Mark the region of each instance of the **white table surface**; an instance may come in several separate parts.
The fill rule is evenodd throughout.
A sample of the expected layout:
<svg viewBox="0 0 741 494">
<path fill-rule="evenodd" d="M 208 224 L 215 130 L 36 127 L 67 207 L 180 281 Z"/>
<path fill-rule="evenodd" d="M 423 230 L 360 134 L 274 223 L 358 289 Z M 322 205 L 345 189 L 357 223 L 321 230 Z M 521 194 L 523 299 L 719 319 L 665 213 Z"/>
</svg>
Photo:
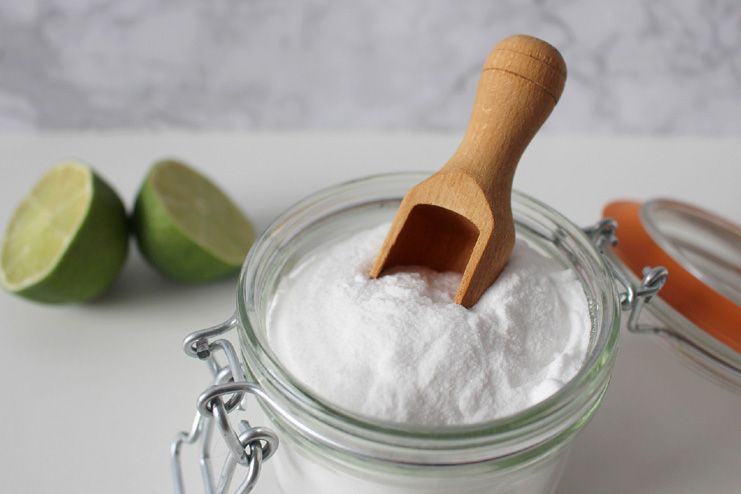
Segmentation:
<svg viewBox="0 0 741 494">
<path fill-rule="evenodd" d="M 189 332 L 224 320 L 234 307 L 234 279 L 205 286 L 182 287 L 165 281 L 144 264 L 133 246 L 123 274 L 110 293 L 95 303 L 78 306 L 42 306 L 0 292 L 0 328 L 3 348 L 0 370 L 0 473 L 3 493 L 94 493 L 169 492 L 171 488 L 167 448 L 175 432 L 190 426 L 196 396 L 208 382 L 205 366 L 181 353 L 181 339 Z M 366 134 L 350 133 L 240 134 L 108 134 L 0 136 L 0 223 L 5 226 L 12 210 L 46 167 L 65 157 L 80 157 L 96 167 L 118 190 L 129 206 L 150 162 L 164 156 L 180 156 L 208 172 L 262 228 L 294 201 L 324 186 L 362 175 L 409 169 L 435 169 L 453 152 L 458 136 L 446 134 Z M 741 397 L 710 383 L 685 366 L 666 346 L 652 337 L 624 333 L 614 378 L 601 409 L 578 438 L 558 492 L 562 494 L 595 493 L 741 493 Z M 741 142 L 679 139 L 539 137 L 522 158 L 515 187 L 545 201 L 581 225 L 597 220 L 602 204 L 611 199 L 668 196 L 700 204 L 741 222 Z M 278 493 L 273 472 L 268 468 L 255 493 Z M 192 493 L 199 491 L 194 474 L 189 476 Z"/>
</svg>

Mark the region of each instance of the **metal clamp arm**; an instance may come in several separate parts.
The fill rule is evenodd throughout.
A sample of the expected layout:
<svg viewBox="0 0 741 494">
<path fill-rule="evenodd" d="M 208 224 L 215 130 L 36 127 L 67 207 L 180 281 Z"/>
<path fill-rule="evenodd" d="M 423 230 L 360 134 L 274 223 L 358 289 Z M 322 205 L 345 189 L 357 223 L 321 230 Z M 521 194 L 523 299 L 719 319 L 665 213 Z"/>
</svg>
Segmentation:
<svg viewBox="0 0 741 494">
<path fill-rule="evenodd" d="M 221 494 L 229 491 L 238 464 L 247 467 L 246 477 L 234 492 L 241 494 L 248 494 L 254 487 L 258 479 L 262 464 L 274 454 L 279 442 L 275 433 L 265 427 L 252 427 L 246 420 L 240 420 L 238 432 L 231 425 L 229 414 L 237 409 L 244 410 L 243 401 L 247 394 L 262 395 L 262 390 L 255 384 L 247 381 L 233 345 L 224 338 L 214 340 L 237 327 L 237 319 L 232 317 L 224 323 L 192 333 L 184 339 L 184 350 L 187 355 L 206 361 L 214 377 L 213 383 L 198 398 L 196 415 L 190 431 L 178 433 L 172 443 L 170 450 L 172 472 L 176 494 L 185 494 L 180 455 L 183 444 L 194 444 L 200 441 L 200 457 L 201 471 L 205 494 Z M 227 445 L 229 453 L 222 467 L 218 482 L 214 482 L 211 466 L 211 441 L 214 424 Z M 213 354 L 218 351 L 223 352 L 227 362 L 221 365 Z"/>
<path fill-rule="evenodd" d="M 606 218 L 592 226 L 582 229 L 598 250 L 602 252 L 607 265 L 614 277 L 626 290 L 620 294 L 621 308 L 625 311 L 630 311 L 627 323 L 628 331 L 642 333 L 664 333 L 664 329 L 649 325 L 641 324 L 639 320 L 643 307 L 661 290 L 668 278 L 668 270 L 661 266 L 643 268 L 643 277 L 638 286 L 634 286 L 624 269 L 617 265 L 613 255 L 608 249 L 618 243 L 618 239 L 616 235 L 617 223 L 614 219 Z"/>
</svg>

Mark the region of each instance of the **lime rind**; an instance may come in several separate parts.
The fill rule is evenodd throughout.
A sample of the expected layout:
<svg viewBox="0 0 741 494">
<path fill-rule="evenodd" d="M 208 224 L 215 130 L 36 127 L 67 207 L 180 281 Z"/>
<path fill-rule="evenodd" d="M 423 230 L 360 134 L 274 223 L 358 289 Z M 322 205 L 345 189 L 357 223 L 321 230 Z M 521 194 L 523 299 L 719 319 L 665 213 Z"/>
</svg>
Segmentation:
<svg viewBox="0 0 741 494">
<path fill-rule="evenodd" d="M 20 203 L 12 215 L 0 249 L 0 257 L 2 264 L 0 271 L 0 281 L 7 290 L 13 292 L 20 291 L 41 281 L 57 268 L 88 213 L 93 194 L 93 174 L 87 166 L 72 162 L 64 162 L 55 166 L 46 173 Z M 19 239 L 21 249 L 28 250 L 39 247 L 40 239 L 25 240 L 16 238 L 40 234 L 55 234 L 62 238 L 50 259 L 44 260 L 42 269 L 37 269 L 19 279 L 15 279 L 18 265 L 28 260 L 19 258 L 19 253 L 11 243 Z M 80 212 L 74 216 L 74 222 L 64 229 L 55 224 L 56 219 L 73 217 L 66 210 L 73 202 L 70 197 L 48 199 L 43 197 L 45 190 L 54 186 L 54 182 L 70 172 L 83 178 L 84 189 L 78 191 L 78 195 L 82 195 L 84 215 Z M 45 232 L 38 231 L 32 232 L 27 224 L 20 224 L 35 221 L 39 229 L 44 228 Z M 6 256 L 10 249 L 15 250 L 12 254 L 15 259 L 12 266 L 8 266 Z M 45 204 L 59 199 L 67 201 L 66 205 Z M 30 252 L 22 257 L 27 257 Z"/>
<path fill-rule="evenodd" d="M 237 272 L 255 236 L 252 226 L 232 200 L 212 182 L 193 169 L 175 160 L 164 160 L 155 164 L 142 185 L 134 207 L 133 223 L 139 248 L 144 257 L 159 271 L 173 280 L 185 283 L 198 283 L 216 280 Z"/>
<path fill-rule="evenodd" d="M 3 244 L 1 277 L 4 287 L 10 292 L 32 300 L 49 303 L 83 302 L 99 296 L 111 286 L 124 264 L 128 251 L 128 221 L 123 203 L 113 189 L 87 166 L 73 162 L 67 162 L 53 168 L 39 183 L 44 182 L 44 178 L 65 167 L 73 167 L 77 172 L 85 171 L 85 192 L 89 197 L 75 222 L 69 225 L 70 232 L 54 259 L 50 260 L 47 266 L 20 282 L 8 279 L 6 273 L 5 240 Z M 56 200 L 54 194 L 64 188 L 58 186 L 51 194 L 51 203 Z M 14 215 L 8 230 L 13 228 Z"/>
</svg>

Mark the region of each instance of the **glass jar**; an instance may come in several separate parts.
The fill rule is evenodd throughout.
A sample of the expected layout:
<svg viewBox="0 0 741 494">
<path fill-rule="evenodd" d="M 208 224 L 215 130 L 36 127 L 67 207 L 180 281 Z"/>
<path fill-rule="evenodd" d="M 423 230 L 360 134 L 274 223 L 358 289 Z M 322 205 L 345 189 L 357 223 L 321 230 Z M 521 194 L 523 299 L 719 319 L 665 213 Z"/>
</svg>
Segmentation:
<svg viewBox="0 0 741 494">
<path fill-rule="evenodd" d="M 574 434 L 583 427 L 599 404 L 608 383 L 613 363 L 620 321 L 616 290 L 604 260 L 580 230 L 553 210 L 519 193 L 512 196 L 518 236 L 542 253 L 555 258 L 578 274 L 590 302 L 592 325 L 588 354 L 580 372 L 564 387 L 548 399 L 514 415 L 486 423 L 456 427 L 419 428 L 368 420 L 340 409 L 314 395 L 285 370 L 271 350 L 266 314 L 279 280 L 310 252 L 359 231 L 391 220 L 405 192 L 425 177 L 421 174 L 395 174 L 362 179 L 319 192 L 289 209 L 264 233 L 253 248 L 239 279 L 237 322 L 243 363 L 255 382 L 271 400 L 262 404 L 282 442 L 278 456 L 273 460 L 279 482 L 286 494 L 302 492 L 363 494 L 441 492 L 472 493 L 549 493 L 555 488 Z"/>
<path fill-rule="evenodd" d="M 310 253 L 356 232 L 391 220 L 405 192 L 427 176 L 422 173 L 379 175 L 328 188 L 303 200 L 282 214 L 255 243 L 239 277 L 236 315 L 223 324 L 195 333 L 185 340 L 186 354 L 210 360 L 217 382 L 199 397 L 199 415 L 190 434 L 182 433 L 172 447 L 177 486 L 182 491 L 178 459 L 180 445 L 206 435 L 206 444 L 214 422 L 231 449 L 219 485 L 229 485 L 236 463 L 249 467 L 247 479 L 238 492 L 248 492 L 256 481 L 261 462 L 273 454 L 278 436 L 282 446 L 272 462 L 284 494 L 303 493 L 403 494 L 422 493 L 547 493 L 554 492 L 575 434 L 584 427 L 602 400 L 613 368 L 621 320 L 621 310 L 630 310 L 633 327 L 643 303 L 658 291 L 667 277 L 664 269 L 651 270 L 641 284 L 616 265 L 616 259 L 601 252 L 614 233 L 614 223 L 606 221 L 585 233 L 556 211 L 527 196 L 513 191 L 512 206 L 518 238 L 576 273 L 588 298 L 592 325 L 587 355 L 579 373 L 548 399 L 508 417 L 474 425 L 427 428 L 379 421 L 343 410 L 313 394 L 282 366 L 271 349 L 267 313 L 279 281 Z M 256 395 L 275 433 L 243 423 L 242 433 L 234 432 L 225 414 L 242 402 L 247 393 Z M 225 340 L 211 341 L 214 337 L 235 327 L 240 338 L 241 362 Z M 229 362 L 221 367 L 212 354 L 217 348 L 225 351 Z M 212 483 L 210 469 L 202 468 L 206 484 Z M 626 286 L 623 293 L 617 292 L 620 284 Z"/>
</svg>

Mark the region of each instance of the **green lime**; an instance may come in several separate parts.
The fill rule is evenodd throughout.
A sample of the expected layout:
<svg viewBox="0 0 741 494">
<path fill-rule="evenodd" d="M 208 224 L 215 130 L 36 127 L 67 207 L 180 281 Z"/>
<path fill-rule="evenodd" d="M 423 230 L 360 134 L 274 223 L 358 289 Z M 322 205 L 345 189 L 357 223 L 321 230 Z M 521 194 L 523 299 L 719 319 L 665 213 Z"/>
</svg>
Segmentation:
<svg viewBox="0 0 741 494">
<path fill-rule="evenodd" d="M 50 169 L 34 187 L 14 212 L 7 229 L 0 254 L 0 278 L 6 290 L 35 301 L 51 303 L 82 302 L 98 296 L 112 284 L 123 266 L 128 250 L 128 222 L 124 207 L 117 193 L 87 166 L 73 162 L 64 162 Z"/>
<path fill-rule="evenodd" d="M 138 245 L 145 258 L 157 269 L 167 276 L 177 281 L 188 283 L 206 282 L 223 277 L 238 270 L 255 238 L 255 233 L 250 223 L 228 196 L 208 179 L 188 166 L 174 160 L 164 160 L 153 165 L 139 192 L 134 210 L 133 223 Z"/>
</svg>

